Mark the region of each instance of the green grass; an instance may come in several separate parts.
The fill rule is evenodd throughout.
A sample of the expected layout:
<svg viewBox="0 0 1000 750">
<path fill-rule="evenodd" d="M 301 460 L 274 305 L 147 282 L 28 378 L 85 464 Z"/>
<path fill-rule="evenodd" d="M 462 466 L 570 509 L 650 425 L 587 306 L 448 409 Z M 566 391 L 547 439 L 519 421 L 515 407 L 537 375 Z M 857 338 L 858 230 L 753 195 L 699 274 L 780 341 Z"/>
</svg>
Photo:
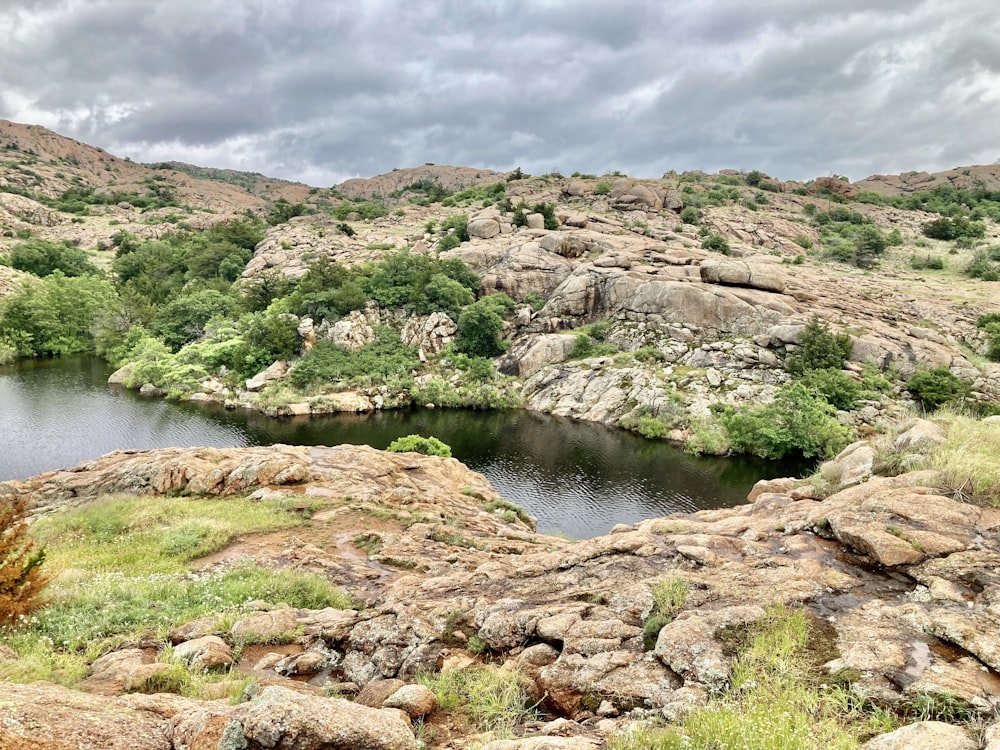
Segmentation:
<svg viewBox="0 0 1000 750">
<path fill-rule="evenodd" d="M 0 641 L 16 651 L 19 659 L 0 664 L 0 679 L 24 682 L 43 679 L 71 686 L 84 677 L 89 663 L 110 650 L 141 642 L 165 643 L 168 630 L 200 617 L 219 614 L 221 634 L 247 610 L 246 604 L 257 599 L 302 608 L 353 608 L 355 601 L 320 576 L 301 571 L 249 565 L 200 572 L 191 570 L 188 561 L 223 547 L 237 535 L 301 525 L 304 519 L 287 511 L 281 503 L 256 503 L 240 498 L 214 499 L 113 497 L 37 521 L 31 532 L 47 549 L 46 569 L 54 578 L 47 591 L 49 602 L 21 629 L 0 634 Z"/>
<path fill-rule="evenodd" d="M 32 529 L 32 536 L 47 549 L 47 569 L 54 574 L 73 569 L 82 569 L 95 573 L 116 571 L 125 575 L 180 572 L 185 570 L 187 562 L 223 548 L 239 535 L 294 527 L 304 524 L 304 519 L 288 511 L 288 504 L 280 501 L 256 502 L 237 497 L 218 499 L 171 497 L 141 498 L 111 495 L 69 512 L 52 515 L 39 520 Z"/>
<path fill-rule="evenodd" d="M 886 714 L 870 710 L 843 688 L 831 684 L 818 667 L 831 656 L 831 645 L 805 612 L 778 606 L 770 608 L 765 619 L 748 627 L 732 629 L 723 638 L 735 655 L 729 687 L 712 697 L 707 705 L 693 710 L 674 725 L 648 724 L 615 736 L 607 743 L 608 750 L 809 750 L 816 748 L 851 750 L 858 747 L 863 736 L 894 728 L 894 721 L 885 722 Z"/>
<path fill-rule="evenodd" d="M 990 423 L 953 412 L 939 411 L 932 420 L 946 428 L 947 436 L 944 442 L 926 454 L 920 467 L 939 471 L 944 485 L 950 491 L 977 504 L 1000 507 L 1000 462 L 996 461 L 1000 453 L 1000 425 L 995 421 Z"/>
<path fill-rule="evenodd" d="M 418 681 L 432 690 L 437 698 L 439 710 L 463 715 L 482 732 L 490 732 L 496 737 L 509 737 L 517 725 L 537 719 L 539 715 L 523 685 L 521 674 L 513 670 L 488 667 L 478 667 L 419 676 Z"/>
</svg>

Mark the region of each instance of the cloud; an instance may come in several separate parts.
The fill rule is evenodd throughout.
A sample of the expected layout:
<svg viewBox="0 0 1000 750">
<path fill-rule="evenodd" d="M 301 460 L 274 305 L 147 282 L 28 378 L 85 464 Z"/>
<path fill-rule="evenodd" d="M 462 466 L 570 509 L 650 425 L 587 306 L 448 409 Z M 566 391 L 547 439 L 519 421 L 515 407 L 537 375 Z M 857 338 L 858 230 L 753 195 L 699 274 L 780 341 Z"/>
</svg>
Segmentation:
<svg viewBox="0 0 1000 750">
<path fill-rule="evenodd" d="M 654 177 L 669 169 L 757 168 L 786 179 L 837 173 L 859 178 L 878 172 L 943 168 L 995 159 L 994 127 L 1000 113 L 1000 18 L 978 0 L 861 2 L 706 0 L 692 5 L 648 1 L 539 0 L 317 3 L 306 0 L 7 0 L 0 13 L 0 117 L 39 124 L 137 160 L 179 159 L 206 165 L 246 169 L 322 185 L 428 161 L 534 172 L 619 170 Z"/>
</svg>

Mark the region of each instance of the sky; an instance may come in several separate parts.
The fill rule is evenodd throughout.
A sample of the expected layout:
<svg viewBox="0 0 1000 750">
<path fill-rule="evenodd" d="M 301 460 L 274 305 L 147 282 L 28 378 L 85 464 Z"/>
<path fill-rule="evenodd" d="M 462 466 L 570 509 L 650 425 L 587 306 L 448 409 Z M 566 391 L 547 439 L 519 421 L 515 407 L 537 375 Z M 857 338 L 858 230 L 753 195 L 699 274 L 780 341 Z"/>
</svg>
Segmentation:
<svg viewBox="0 0 1000 750">
<path fill-rule="evenodd" d="M 322 186 L 428 162 L 534 173 L 603 173 L 618 170 L 634 176 L 658 177 L 668 170 L 758 169 L 785 180 L 837 174 L 856 180 L 874 174 L 995 163 L 1000 155 L 1000 12 L 987 0 L 494 0 L 3 0 L 0 10 L 0 118 L 40 125 L 139 162 L 178 160 L 205 166 L 246 170 Z"/>
</svg>

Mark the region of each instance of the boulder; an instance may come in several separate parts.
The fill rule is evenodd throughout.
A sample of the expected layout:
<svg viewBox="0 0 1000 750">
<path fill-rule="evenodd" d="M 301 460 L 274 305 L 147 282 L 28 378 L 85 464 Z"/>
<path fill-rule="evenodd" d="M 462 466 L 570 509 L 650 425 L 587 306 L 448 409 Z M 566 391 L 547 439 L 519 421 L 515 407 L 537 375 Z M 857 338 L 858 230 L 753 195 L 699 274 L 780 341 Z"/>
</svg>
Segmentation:
<svg viewBox="0 0 1000 750">
<path fill-rule="evenodd" d="M 757 264 L 753 265 L 745 261 L 729 260 L 720 261 L 716 260 L 704 260 L 699 267 L 701 279 L 705 283 L 741 286 L 779 293 L 784 292 L 786 285 L 784 274 L 779 270 L 770 266 Z"/>
<path fill-rule="evenodd" d="M 408 684 L 398 689 L 382 702 L 382 707 L 402 710 L 412 719 L 418 719 L 431 713 L 437 706 L 437 699 L 433 691 L 423 685 L 417 684 Z"/>
<path fill-rule="evenodd" d="M 246 390 L 253 392 L 260 391 L 271 382 L 283 377 L 288 370 L 288 366 L 286 362 L 280 360 L 273 363 L 264 370 L 258 373 L 245 381 Z"/>
<path fill-rule="evenodd" d="M 210 635 L 180 643 L 173 648 L 174 656 L 188 662 L 194 667 L 204 669 L 211 669 L 230 666 L 234 663 L 232 650 L 222 639 L 214 635 Z"/>
<path fill-rule="evenodd" d="M 977 750 L 978 744 L 964 728 L 937 721 L 922 721 L 902 727 L 892 732 L 875 737 L 862 746 L 862 750 Z"/>
<path fill-rule="evenodd" d="M 292 609 L 280 609 L 275 611 L 259 612 L 241 619 L 234 623 L 230 631 L 233 637 L 239 639 L 251 639 L 266 642 L 273 642 L 294 632 L 297 626 L 296 610 Z"/>
<path fill-rule="evenodd" d="M 471 219 L 467 225 L 467 231 L 470 237 L 485 239 L 491 239 L 501 233 L 501 226 L 498 219 L 489 217 Z"/>
</svg>

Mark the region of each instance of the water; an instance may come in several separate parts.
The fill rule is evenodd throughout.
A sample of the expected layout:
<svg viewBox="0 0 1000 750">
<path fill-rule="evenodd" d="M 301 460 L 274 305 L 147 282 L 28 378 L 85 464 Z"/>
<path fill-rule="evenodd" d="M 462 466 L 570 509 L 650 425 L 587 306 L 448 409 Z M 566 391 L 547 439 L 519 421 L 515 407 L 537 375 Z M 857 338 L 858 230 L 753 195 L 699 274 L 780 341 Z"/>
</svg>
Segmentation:
<svg viewBox="0 0 1000 750">
<path fill-rule="evenodd" d="M 477 412 L 458 410 L 416 410 L 311 418 L 273 419 L 254 413 L 148 399 L 106 384 L 109 368 L 94 358 L 83 357 L 25 363 L 0 369 L 0 481 L 24 478 L 45 471 L 66 467 L 120 448 L 145 449 L 176 446 L 240 446 L 278 443 L 312 445 L 365 444 L 384 449 L 393 439 L 412 433 L 436 436 L 451 446 L 454 456 L 486 476 L 503 495 L 539 518 L 539 530 L 584 538 L 608 532 L 612 526 L 681 511 L 732 506 L 742 502 L 756 479 L 797 474 L 807 467 L 745 459 L 695 458 L 668 444 L 601 426 L 529 412 Z"/>
</svg>

